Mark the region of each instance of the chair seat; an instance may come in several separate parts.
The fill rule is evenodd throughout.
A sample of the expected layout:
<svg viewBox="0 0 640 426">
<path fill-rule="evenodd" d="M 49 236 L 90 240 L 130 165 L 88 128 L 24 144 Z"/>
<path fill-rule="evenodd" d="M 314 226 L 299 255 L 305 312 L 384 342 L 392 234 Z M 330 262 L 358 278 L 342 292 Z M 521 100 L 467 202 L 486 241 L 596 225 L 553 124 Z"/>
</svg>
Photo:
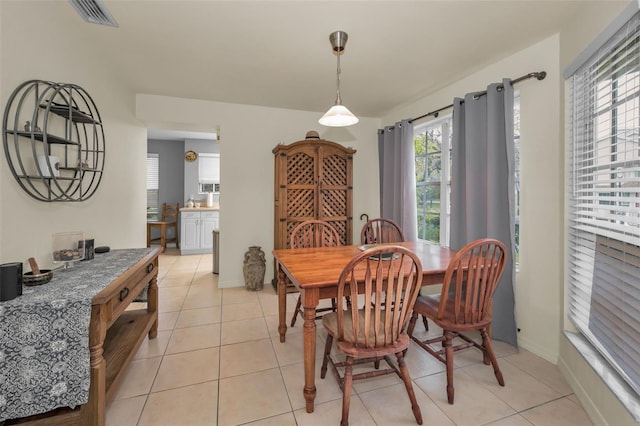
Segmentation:
<svg viewBox="0 0 640 426">
<path fill-rule="evenodd" d="M 343 340 L 337 342 L 338 348 L 347 355 L 358 357 L 380 356 L 384 354 L 390 354 L 405 350 L 409 345 L 410 340 L 408 335 L 402 334 L 396 342 L 391 342 L 390 337 L 386 339 L 384 351 L 381 352 L 381 348 L 373 349 L 369 351 L 363 346 L 355 347 L 355 337 L 353 331 L 352 313 L 351 309 L 344 311 L 343 321 L 344 323 L 344 333 Z M 336 311 L 323 315 L 322 322 L 328 333 L 336 337 L 338 333 L 337 319 L 338 315 Z M 359 322 L 360 343 L 364 341 L 364 333 L 365 315 L 363 310 L 358 310 Z M 384 310 L 380 314 L 381 319 L 377 339 L 380 343 L 385 340 L 383 318 L 384 320 Z M 374 336 L 370 333 L 370 337 L 373 341 Z"/>
<path fill-rule="evenodd" d="M 449 330 L 455 332 L 460 332 L 474 330 L 482 327 L 486 327 L 490 325 L 492 320 L 491 314 L 485 314 L 483 321 L 475 322 L 471 325 L 467 324 L 459 324 L 455 321 L 454 310 L 454 301 L 452 297 L 447 300 L 445 312 L 442 318 L 438 319 L 438 311 L 440 307 L 440 295 L 434 295 L 422 296 L 419 295 L 414 306 L 414 312 L 422 315 L 434 321 L 440 328 Z"/>
</svg>

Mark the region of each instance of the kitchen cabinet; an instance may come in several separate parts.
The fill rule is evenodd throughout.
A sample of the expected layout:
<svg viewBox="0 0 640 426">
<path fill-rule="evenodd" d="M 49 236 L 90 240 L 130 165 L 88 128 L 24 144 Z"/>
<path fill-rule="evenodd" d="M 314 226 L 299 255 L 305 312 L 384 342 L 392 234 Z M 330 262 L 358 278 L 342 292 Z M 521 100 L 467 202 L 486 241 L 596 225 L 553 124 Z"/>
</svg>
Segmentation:
<svg viewBox="0 0 640 426">
<path fill-rule="evenodd" d="M 213 248 L 213 242 L 212 231 L 219 228 L 219 211 L 210 209 L 202 208 L 192 209 L 186 208 L 181 210 L 180 219 L 181 224 L 180 243 L 181 254 L 184 255 L 210 253 Z"/>
</svg>

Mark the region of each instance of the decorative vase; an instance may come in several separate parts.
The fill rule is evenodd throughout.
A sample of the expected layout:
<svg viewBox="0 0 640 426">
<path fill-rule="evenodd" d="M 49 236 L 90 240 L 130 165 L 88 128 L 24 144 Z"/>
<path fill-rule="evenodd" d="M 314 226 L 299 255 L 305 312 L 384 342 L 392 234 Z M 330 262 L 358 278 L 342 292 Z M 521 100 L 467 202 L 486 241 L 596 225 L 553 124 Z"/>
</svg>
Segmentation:
<svg viewBox="0 0 640 426">
<path fill-rule="evenodd" d="M 266 265 L 265 253 L 262 251 L 260 246 L 250 246 L 248 251 L 244 254 L 244 263 L 243 270 L 246 289 L 252 291 L 262 290 L 264 285 L 264 280 Z"/>
</svg>

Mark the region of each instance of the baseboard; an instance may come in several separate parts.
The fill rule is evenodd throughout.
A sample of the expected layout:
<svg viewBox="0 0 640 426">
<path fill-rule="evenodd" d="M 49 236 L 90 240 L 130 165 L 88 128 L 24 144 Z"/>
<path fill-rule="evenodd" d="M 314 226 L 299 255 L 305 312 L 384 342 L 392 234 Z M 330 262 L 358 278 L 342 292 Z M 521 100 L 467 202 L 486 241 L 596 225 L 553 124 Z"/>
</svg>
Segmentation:
<svg viewBox="0 0 640 426">
<path fill-rule="evenodd" d="M 559 353 L 550 351 L 548 349 L 536 344 L 525 338 L 518 337 L 518 346 L 550 362 L 555 365 L 558 361 Z"/>
<path fill-rule="evenodd" d="M 592 421 L 596 425 L 607 425 L 608 423 L 602 415 L 596 404 L 591 398 L 582 385 L 573 371 L 563 358 L 559 358 L 557 364 L 560 371 L 578 399 Z"/>
<path fill-rule="evenodd" d="M 197 249 L 180 249 L 181 255 L 185 255 L 204 254 L 212 254 L 212 248 L 199 248 Z"/>
</svg>

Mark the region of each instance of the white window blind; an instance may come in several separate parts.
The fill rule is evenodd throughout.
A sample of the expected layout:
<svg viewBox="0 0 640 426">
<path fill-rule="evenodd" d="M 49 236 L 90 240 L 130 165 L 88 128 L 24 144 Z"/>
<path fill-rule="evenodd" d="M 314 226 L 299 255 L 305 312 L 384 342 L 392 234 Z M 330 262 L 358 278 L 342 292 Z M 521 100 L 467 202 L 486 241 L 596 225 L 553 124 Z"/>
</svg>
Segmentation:
<svg viewBox="0 0 640 426">
<path fill-rule="evenodd" d="M 640 84 L 640 13 L 636 13 L 632 18 L 571 76 L 570 108 L 571 112 L 571 143 L 569 152 L 568 273 L 569 317 L 578 329 L 636 391 L 640 395 Z"/>
<path fill-rule="evenodd" d="M 199 154 L 198 163 L 199 161 L 199 182 L 202 184 L 213 184 L 220 183 L 220 154 Z"/>
<path fill-rule="evenodd" d="M 159 191 L 159 154 L 155 153 L 147 153 L 147 160 L 146 184 L 147 194 L 147 219 L 157 219 L 158 215 Z"/>
</svg>

